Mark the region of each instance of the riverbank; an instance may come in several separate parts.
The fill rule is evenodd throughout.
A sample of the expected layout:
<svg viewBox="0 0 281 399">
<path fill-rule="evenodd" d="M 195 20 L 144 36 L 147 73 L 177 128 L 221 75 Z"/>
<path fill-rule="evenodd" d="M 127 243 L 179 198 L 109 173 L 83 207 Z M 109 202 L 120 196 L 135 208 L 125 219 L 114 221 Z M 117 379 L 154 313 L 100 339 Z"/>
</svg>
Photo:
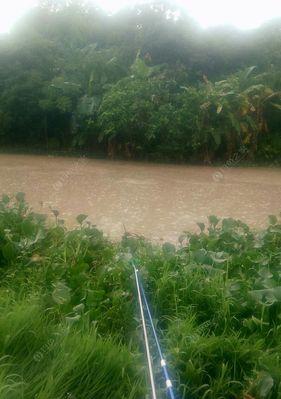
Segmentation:
<svg viewBox="0 0 281 399">
<path fill-rule="evenodd" d="M 242 398 L 280 398 L 281 353 L 280 342 L 280 262 L 281 228 L 280 218 L 271 216 L 267 227 L 257 233 L 241 222 L 230 219 L 219 220 L 213 215 L 205 226 L 201 224 L 199 234 L 186 233 L 179 248 L 167 243 L 161 247 L 126 234 L 120 242 L 113 243 L 108 240 L 81 215 L 77 217 L 78 229 L 66 230 L 57 214 L 56 224 L 46 225 L 42 216 L 31 213 L 21 193 L 14 198 L 4 196 L 0 204 L 0 356 L 1 374 L 0 383 L 1 399 L 25 398 L 90 399 L 95 396 L 101 399 L 143 399 L 149 392 L 146 376 L 146 367 L 136 290 L 130 256 L 137 262 L 157 327 L 177 396 L 186 399 L 191 396 L 195 399 Z M 158 398 L 164 397 L 164 380 L 156 378 Z M 160 362 L 155 359 L 154 370 L 158 376 Z"/>
</svg>

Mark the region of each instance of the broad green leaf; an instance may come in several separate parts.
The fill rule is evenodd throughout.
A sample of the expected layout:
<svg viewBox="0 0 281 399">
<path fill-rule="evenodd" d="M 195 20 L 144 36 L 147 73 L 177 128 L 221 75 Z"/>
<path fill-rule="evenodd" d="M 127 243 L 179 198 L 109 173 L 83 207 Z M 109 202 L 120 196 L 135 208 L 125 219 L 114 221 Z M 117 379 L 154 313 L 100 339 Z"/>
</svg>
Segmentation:
<svg viewBox="0 0 281 399">
<path fill-rule="evenodd" d="M 269 306 L 277 302 L 281 302 L 281 286 L 278 286 L 278 287 L 255 290 L 250 291 L 249 293 L 252 297 L 254 299 L 260 304 Z"/>
<path fill-rule="evenodd" d="M 25 193 L 21 192 L 18 192 L 15 197 L 18 202 L 24 202 L 25 200 Z"/>
<path fill-rule="evenodd" d="M 222 220 L 222 230 L 225 231 L 230 231 L 236 227 L 237 226 L 237 222 L 233 219 L 231 218 L 227 218 Z"/>
<path fill-rule="evenodd" d="M 52 295 L 53 300 L 57 303 L 60 304 L 64 304 L 69 302 L 71 298 L 71 291 L 69 287 L 63 282 L 58 282 L 54 284 L 54 289 Z"/>
<path fill-rule="evenodd" d="M 257 390 L 259 397 L 259 398 L 263 399 L 267 398 L 271 391 L 274 385 L 274 381 L 270 374 L 266 372 L 262 372 L 259 377 L 258 380 L 257 386 Z"/>
<path fill-rule="evenodd" d="M 74 308 L 73 306 L 73 311 L 76 313 L 83 313 L 84 309 L 85 309 L 85 305 L 83 303 L 79 303 L 81 304 L 75 306 Z"/>
<path fill-rule="evenodd" d="M 226 262 L 229 258 L 229 256 L 224 252 L 213 252 L 209 251 L 209 254 L 212 260 L 216 263 L 222 263 Z"/>
<path fill-rule="evenodd" d="M 205 224 L 200 222 L 196 224 L 199 226 L 197 227 L 199 227 L 201 232 L 203 232 L 205 229 Z"/>
<path fill-rule="evenodd" d="M 212 215 L 208 216 L 209 223 L 214 227 L 216 227 L 219 222 L 219 220 L 215 215 Z"/>
<path fill-rule="evenodd" d="M 172 244 L 168 242 L 165 242 L 162 246 L 162 248 L 164 252 L 164 253 L 169 254 L 174 254 L 176 250 L 176 247 Z"/>
<path fill-rule="evenodd" d="M 77 216 L 76 219 L 79 224 L 82 225 L 83 222 L 87 219 L 88 215 L 82 214 L 81 214 Z"/>
<path fill-rule="evenodd" d="M 59 216 L 59 211 L 55 209 L 51 209 L 51 211 L 56 218 Z"/>
<path fill-rule="evenodd" d="M 202 248 L 203 249 L 198 250 L 193 252 L 193 256 L 196 263 L 197 262 L 201 264 L 211 264 L 211 261 L 206 250 Z"/>
</svg>

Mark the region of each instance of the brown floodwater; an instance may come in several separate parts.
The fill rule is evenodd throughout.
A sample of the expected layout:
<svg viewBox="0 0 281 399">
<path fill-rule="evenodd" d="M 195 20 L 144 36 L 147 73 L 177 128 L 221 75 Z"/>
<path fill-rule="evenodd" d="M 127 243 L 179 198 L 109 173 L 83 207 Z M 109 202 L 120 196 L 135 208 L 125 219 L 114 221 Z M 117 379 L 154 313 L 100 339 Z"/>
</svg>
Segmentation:
<svg viewBox="0 0 281 399">
<path fill-rule="evenodd" d="M 170 165 L 130 162 L 29 155 L 6 155 L 0 155 L 0 193 L 12 194 L 21 191 L 25 192 L 28 201 L 35 210 L 50 214 L 50 207 L 60 210 L 60 216 L 66 220 L 67 225 L 72 226 L 76 224 L 75 216 L 82 213 L 88 215 L 89 219 L 113 239 L 121 237 L 125 230 L 157 241 L 161 240 L 176 242 L 179 235 L 186 230 L 193 231 L 198 229 L 196 222 L 205 222 L 208 215 L 214 214 L 220 217 L 229 217 L 238 218 L 256 228 L 266 225 L 268 214 L 278 214 L 281 210 L 281 168 L 237 168 Z"/>
</svg>

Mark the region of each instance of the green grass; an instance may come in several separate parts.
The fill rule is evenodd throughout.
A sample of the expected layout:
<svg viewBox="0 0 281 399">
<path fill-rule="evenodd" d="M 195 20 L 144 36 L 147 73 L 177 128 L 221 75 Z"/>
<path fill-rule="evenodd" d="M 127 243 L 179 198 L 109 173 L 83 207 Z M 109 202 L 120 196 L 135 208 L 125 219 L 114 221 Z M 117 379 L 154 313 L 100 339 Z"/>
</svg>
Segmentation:
<svg viewBox="0 0 281 399">
<path fill-rule="evenodd" d="M 26 204 L 23 193 L 14 198 L 2 197 L 0 208 L 0 399 L 107 399 L 132 399 L 145 398 L 147 393 L 146 366 L 133 273 L 128 261 L 131 253 L 139 264 L 163 348 L 168 358 L 171 372 L 179 398 L 232 399 L 281 399 L 281 222 L 276 216 L 270 216 L 268 227 L 256 233 L 240 221 L 229 219 L 219 220 L 214 216 L 209 216 L 209 226 L 199 225 L 200 234 L 183 234 L 178 248 L 167 243 L 160 247 L 129 235 L 124 236 L 120 243 L 110 243 L 82 214 L 77 218 L 81 226 L 73 230 L 67 230 L 56 211 L 53 225 L 47 226 L 44 216 L 36 214 Z M 159 389 L 159 398 L 166 397 Z"/>
</svg>

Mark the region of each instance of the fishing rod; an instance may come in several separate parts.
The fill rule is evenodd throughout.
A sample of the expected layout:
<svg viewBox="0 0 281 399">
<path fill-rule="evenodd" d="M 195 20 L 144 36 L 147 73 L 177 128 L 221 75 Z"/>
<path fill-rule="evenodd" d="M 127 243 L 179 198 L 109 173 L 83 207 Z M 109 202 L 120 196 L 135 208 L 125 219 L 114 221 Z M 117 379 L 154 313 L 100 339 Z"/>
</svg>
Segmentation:
<svg viewBox="0 0 281 399">
<path fill-rule="evenodd" d="M 175 399 L 175 397 L 173 391 L 173 387 L 168 371 L 166 361 L 163 355 L 161 348 L 156 331 L 152 317 L 143 286 L 141 282 L 139 282 L 140 287 L 144 301 L 146 308 L 151 327 L 155 341 L 159 355 L 160 359 L 160 364 L 162 368 L 165 380 L 167 391 L 169 395 L 170 399 Z"/>
<path fill-rule="evenodd" d="M 134 270 L 137 289 L 138 294 L 138 298 L 141 316 L 145 343 L 147 357 L 151 387 L 152 395 L 152 399 L 157 399 L 155 385 L 154 379 L 153 370 L 150 352 L 148 338 L 145 320 L 143 308 L 143 305 L 141 293 L 138 276 L 138 270 L 135 266 L 134 263 L 132 263 Z"/>
<path fill-rule="evenodd" d="M 142 320 L 144 331 L 145 341 L 146 345 L 148 345 L 146 325 L 144 317 L 143 306 L 143 302 L 144 300 L 145 307 L 151 327 L 154 338 L 160 359 L 160 363 L 163 373 L 165 380 L 167 392 L 170 398 L 171 399 L 175 399 L 172 383 L 168 371 L 166 361 L 163 355 L 154 324 L 149 306 L 146 297 L 144 289 L 139 277 L 138 269 L 135 266 L 134 262 L 132 260 L 132 265 L 134 269 L 136 282 L 138 293 L 139 299 L 139 303 L 141 311 Z M 155 386 L 152 368 L 149 346 L 146 347 L 148 359 L 149 370 L 152 389 L 153 393 L 153 386 L 155 391 Z"/>
</svg>

